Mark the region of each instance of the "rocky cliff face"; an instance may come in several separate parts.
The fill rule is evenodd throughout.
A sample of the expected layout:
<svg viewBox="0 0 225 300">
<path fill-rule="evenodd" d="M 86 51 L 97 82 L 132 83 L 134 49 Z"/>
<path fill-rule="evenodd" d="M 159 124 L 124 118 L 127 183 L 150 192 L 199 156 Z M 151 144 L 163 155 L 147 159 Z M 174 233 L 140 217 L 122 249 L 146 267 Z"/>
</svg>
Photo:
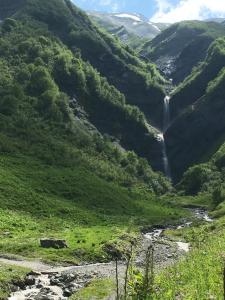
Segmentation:
<svg viewBox="0 0 225 300">
<path fill-rule="evenodd" d="M 205 59 L 208 47 L 215 39 L 224 35 L 225 33 L 225 27 L 223 23 L 192 21 L 183 21 L 185 22 L 176 23 L 165 30 L 151 41 L 146 43 L 142 48 L 141 54 L 149 58 L 153 61 L 163 70 L 168 67 L 168 61 L 172 61 L 172 68 L 169 73 L 170 78 L 172 78 L 176 84 L 182 82 L 191 72 L 193 67 L 197 65 L 201 61 Z"/>
</svg>

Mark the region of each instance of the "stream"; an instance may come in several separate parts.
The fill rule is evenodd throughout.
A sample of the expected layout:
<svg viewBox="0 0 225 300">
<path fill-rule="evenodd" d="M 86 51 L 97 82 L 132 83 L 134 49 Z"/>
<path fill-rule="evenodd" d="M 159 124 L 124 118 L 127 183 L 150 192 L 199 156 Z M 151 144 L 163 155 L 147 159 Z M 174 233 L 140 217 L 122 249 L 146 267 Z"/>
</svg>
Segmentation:
<svg viewBox="0 0 225 300">
<path fill-rule="evenodd" d="M 93 279 L 100 278 L 106 278 L 115 277 L 115 262 L 94 264 L 78 266 L 62 267 L 53 267 L 37 261 L 22 261 L 1 258 L 0 262 L 9 264 L 31 268 L 34 270 L 29 274 L 28 274 L 26 279 L 21 285 L 15 286 L 15 290 L 9 298 L 9 300 L 24 300 L 28 299 L 37 300 L 65 300 L 69 298 L 69 296 L 75 293 L 80 289 L 88 285 Z M 144 265 L 146 249 L 152 244 L 154 245 L 154 261 L 156 270 L 160 270 L 174 263 L 183 256 L 190 250 L 190 244 L 183 241 L 172 241 L 163 235 L 163 232 L 168 229 L 175 229 L 179 230 L 183 228 L 191 226 L 192 222 L 184 222 L 177 226 L 160 227 L 154 228 L 150 231 L 143 234 L 139 248 L 137 248 L 136 266 L 141 267 Z M 190 209 L 190 210 L 195 218 L 207 222 L 211 222 L 213 221 L 205 210 L 199 209 Z M 125 268 L 125 264 L 122 262 L 119 263 L 119 273 L 120 277 L 124 277 Z"/>
</svg>

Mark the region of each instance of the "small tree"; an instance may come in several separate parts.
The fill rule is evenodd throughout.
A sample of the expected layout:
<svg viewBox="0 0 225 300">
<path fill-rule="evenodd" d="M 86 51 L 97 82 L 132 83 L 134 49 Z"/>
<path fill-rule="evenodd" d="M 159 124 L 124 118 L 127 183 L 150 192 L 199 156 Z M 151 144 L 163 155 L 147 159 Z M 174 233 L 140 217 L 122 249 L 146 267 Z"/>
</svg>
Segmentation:
<svg viewBox="0 0 225 300">
<path fill-rule="evenodd" d="M 216 187 L 218 188 L 215 188 L 212 194 L 212 202 L 214 207 L 216 207 L 225 200 L 225 199 L 222 188 L 220 187 Z"/>
</svg>

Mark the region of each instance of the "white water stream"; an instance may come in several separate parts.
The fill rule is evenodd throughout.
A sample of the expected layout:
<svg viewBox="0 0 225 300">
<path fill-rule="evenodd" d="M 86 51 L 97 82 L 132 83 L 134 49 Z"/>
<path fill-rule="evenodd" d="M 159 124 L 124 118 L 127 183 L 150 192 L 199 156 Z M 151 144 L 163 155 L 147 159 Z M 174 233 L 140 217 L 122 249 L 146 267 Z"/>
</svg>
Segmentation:
<svg viewBox="0 0 225 300">
<path fill-rule="evenodd" d="M 158 137 L 158 140 L 161 144 L 162 154 L 162 158 L 164 173 L 168 178 L 171 178 L 171 174 L 169 162 L 167 153 L 166 146 L 164 138 L 164 135 L 162 134 L 158 134 L 157 139 Z"/>
<path fill-rule="evenodd" d="M 163 109 L 163 121 L 162 132 L 156 136 L 161 145 L 162 158 L 163 168 L 164 173 L 167 177 L 171 179 L 172 178 L 171 173 L 168 156 L 167 153 L 166 145 L 164 135 L 170 124 L 170 96 L 166 95 L 164 98 Z"/>
<path fill-rule="evenodd" d="M 150 232 L 145 234 L 144 237 L 152 241 L 156 241 L 161 239 L 164 230 L 165 230 L 173 228 L 178 230 L 186 227 L 190 227 L 192 223 L 193 222 L 186 222 L 182 224 L 175 227 L 163 228 L 159 228 L 155 229 Z M 202 209 L 197 208 L 195 209 L 190 209 L 190 210 L 193 214 L 195 218 L 206 222 L 213 222 L 213 219 L 211 219 L 206 211 Z M 190 244 L 186 242 L 180 241 L 176 242 L 175 243 L 180 251 L 187 252 L 189 252 L 190 248 Z"/>
<path fill-rule="evenodd" d="M 163 116 L 164 114 L 163 119 L 163 133 L 165 133 L 168 128 L 170 124 L 170 95 L 169 97 L 168 95 L 164 97 L 164 103 Z"/>
<path fill-rule="evenodd" d="M 35 285 L 31 286 L 29 286 L 24 290 L 20 290 L 12 294 L 9 298 L 9 300 L 29 300 L 27 299 L 36 300 L 42 299 L 55 300 L 65 300 L 68 298 L 63 296 L 63 290 L 61 287 L 57 286 L 52 286 L 50 282 L 50 279 L 48 275 L 40 274 L 42 275 L 37 276 L 35 281 Z"/>
</svg>

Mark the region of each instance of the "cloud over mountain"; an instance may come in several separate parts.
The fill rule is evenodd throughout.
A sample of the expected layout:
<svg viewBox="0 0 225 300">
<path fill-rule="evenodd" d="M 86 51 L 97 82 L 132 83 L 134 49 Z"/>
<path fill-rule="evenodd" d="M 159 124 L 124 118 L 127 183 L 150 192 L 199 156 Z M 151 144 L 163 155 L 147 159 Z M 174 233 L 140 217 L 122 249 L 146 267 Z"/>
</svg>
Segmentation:
<svg viewBox="0 0 225 300">
<path fill-rule="evenodd" d="M 151 17 L 151 21 L 156 22 L 167 22 L 172 23 L 184 20 L 192 20 L 194 19 L 199 20 L 206 19 L 212 17 L 225 17 L 225 0 L 182 0 L 177 3 L 173 3 L 176 1 L 162 0 L 155 0 L 158 8 L 155 14 Z"/>
</svg>

